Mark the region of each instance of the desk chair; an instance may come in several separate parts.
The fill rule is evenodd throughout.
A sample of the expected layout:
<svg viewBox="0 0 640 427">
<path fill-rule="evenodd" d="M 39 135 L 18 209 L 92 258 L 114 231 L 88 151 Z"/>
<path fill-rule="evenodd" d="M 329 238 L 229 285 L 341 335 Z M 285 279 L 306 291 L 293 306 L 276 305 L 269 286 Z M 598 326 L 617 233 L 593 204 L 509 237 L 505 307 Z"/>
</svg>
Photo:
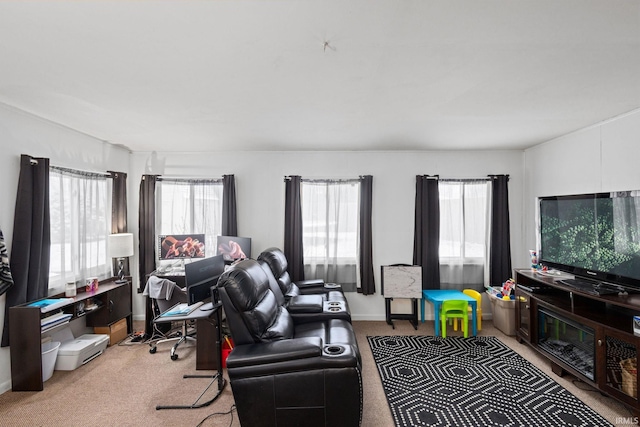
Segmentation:
<svg viewBox="0 0 640 427">
<path fill-rule="evenodd" d="M 177 349 L 180 344 L 187 341 L 195 341 L 196 339 L 189 334 L 189 321 L 181 321 L 178 329 L 173 328 L 165 333 L 161 332 L 154 324 L 154 335 L 159 334 L 160 338 L 150 340 L 150 346 L 149 353 L 154 354 L 157 350 L 157 345 L 163 343 L 177 341 L 173 346 L 170 353 L 170 357 L 174 361 L 178 359 Z M 154 310 L 157 317 L 158 316 L 177 304 L 187 302 L 187 294 L 185 289 L 181 288 L 176 284 L 172 282 L 169 286 L 173 287 L 172 291 L 166 293 L 162 292 L 157 298 L 152 298 L 152 301 L 155 306 Z M 171 295 L 169 299 L 165 299 L 169 294 Z M 195 334 L 192 330 L 191 335 Z"/>
<path fill-rule="evenodd" d="M 477 301 L 476 315 L 477 323 L 477 330 L 479 331 L 481 330 L 482 308 L 481 309 L 482 301 L 482 297 L 480 293 L 474 290 L 470 289 L 465 289 L 461 292 L 473 298 Z M 453 320 L 453 325 L 454 331 L 457 331 L 457 326 L 458 322 L 456 317 Z M 473 307 L 469 306 L 468 310 L 471 311 Z"/>
<path fill-rule="evenodd" d="M 447 300 L 442 303 L 440 310 L 440 316 L 441 334 L 443 338 L 446 338 L 447 319 L 452 318 L 456 319 L 458 318 L 462 319 L 462 329 L 464 337 L 468 338 L 468 302 L 459 300 Z"/>
</svg>

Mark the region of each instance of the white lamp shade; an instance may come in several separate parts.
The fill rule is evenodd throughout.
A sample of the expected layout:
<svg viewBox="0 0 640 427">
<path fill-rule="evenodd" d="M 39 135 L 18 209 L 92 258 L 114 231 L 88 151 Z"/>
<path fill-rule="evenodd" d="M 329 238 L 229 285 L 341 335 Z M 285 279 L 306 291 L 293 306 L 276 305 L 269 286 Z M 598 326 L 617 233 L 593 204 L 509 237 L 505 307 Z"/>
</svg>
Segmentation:
<svg viewBox="0 0 640 427">
<path fill-rule="evenodd" d="M 120 233 L 118 234 L 112 234 L 108 236 L 108 251 L 111 258 L 123 258 L 131 256 L 134 254 L 133 233 Z"/>
</svg>

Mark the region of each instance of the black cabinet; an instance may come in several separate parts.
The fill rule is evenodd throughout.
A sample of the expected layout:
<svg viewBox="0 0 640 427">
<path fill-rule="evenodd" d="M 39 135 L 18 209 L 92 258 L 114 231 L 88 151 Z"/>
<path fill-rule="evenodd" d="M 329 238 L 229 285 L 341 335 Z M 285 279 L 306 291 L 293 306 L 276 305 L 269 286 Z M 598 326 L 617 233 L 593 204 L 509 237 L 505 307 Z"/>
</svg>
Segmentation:
<svg viewBox="0 0 640 427">
<path fill-rule="evenodd" d="M 96 327 L 103 327 L 111 325 L 121 319 L 126 318 L 128 326 L 128 332 L 132 332 L 131 315 L 132 311 L 131 292 L 131 286 L 129 282 L 121 286 L 110 289 L 106 292 L 98 296 L 101 303 L 100 309 L 88 313 L 86 321 L 87 326 Z"/>
<path fill-rule="evenodd" d="M 633 317 L 640 314 L 640 294 L 632 293 L 625 295 L 593 295 L 564 285 L 553 277 L 528 270 L 515 270 L 516 288 L 516 336 L 519 341 L 529 345 L 550 360 L 553 371 L 559 375 L 568 372 L 628 406 L 635 415 L 640 415 L 640 402 L 637 395 L 638 378 L 636 368 L 640 337 L 633 334 Z"/>
<path fill-rule="evenodd" d="M 520 342 L 524 341 L 529 342 L 531 341 L 531 306 L 532 302 L 531 298 L 531 294 L 516 287 L 515 294 L 515 298 L 516 304 L 515 308 L 516 322 L 516 336 Z"/>
</svg>

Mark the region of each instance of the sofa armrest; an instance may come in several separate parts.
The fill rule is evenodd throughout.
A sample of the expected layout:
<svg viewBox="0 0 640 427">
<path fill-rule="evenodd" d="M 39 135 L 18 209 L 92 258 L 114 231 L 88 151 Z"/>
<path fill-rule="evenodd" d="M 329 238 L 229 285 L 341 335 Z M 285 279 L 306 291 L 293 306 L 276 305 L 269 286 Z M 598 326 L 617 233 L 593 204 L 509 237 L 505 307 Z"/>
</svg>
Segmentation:
<svg viewBox="0 0 640 427">
<path fill-rule="evenodd" d="M 324 281 L 321 279 L 310 279 L 308 280 L 303 280 L 294 282 L 295 285 L 302 289 L 312 287 L 317 287 L 322 288 L 324 285 Z"/>
<path fill-rule="evenodd" d="M 298 295 L 290 298 L 287 305 L 287 309 L 292 315 L 306 313 L 322 313 L 324 306 L 324 300 L 321 294 L 312 294 L 310 295 Z"/>
<path fill-rule="evenodd" d="M 307 337 L 303 338 L 297 338 L 261 343 L 242 345 L 236 346 L 229 355 L 226 362 L 229 369 L 251 366 L 261 365 L 322 356 L 323 349 L 322 340 L 318 337 Z"/>
</svg>

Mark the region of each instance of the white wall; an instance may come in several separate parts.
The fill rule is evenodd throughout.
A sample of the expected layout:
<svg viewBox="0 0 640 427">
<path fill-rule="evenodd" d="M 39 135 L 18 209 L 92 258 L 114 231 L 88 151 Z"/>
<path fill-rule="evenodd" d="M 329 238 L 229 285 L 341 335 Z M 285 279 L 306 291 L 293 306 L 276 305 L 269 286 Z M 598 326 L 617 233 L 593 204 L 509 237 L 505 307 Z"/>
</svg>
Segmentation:
<svg viewBox="0 0 640 427">
<path fill-rule="evenodd" d="M 384 298 L 380 294 L 380 265 L 412 262 L 415 194 L 415 175 L 437 174 L 444 178 L 462 178 L 485 177 L 489 174 L 510 174 L 510 205 L 513 261 L 515 266 L 526 265 L 527 253 L 522 248 L 522 223 L 523 153 L 518 151 L 474 152 L 451 151 L 447 152 L 222 152 L 205 154 L 173 153 L 133 153 L 130 175 L 131 186 L 145 173 L 173 176 L 220 177 L 224 174 L 235 174 L 237 187 L 238 235 L 252 238 L 252 249 L 254 258 L 262 250 L 270 246 L 282 247 L 284 232 L 284 175 L 300 175 L 304 177 L 351 178 L 366 174 L 373 175 L 373 259 L 377 293 L 370 296 L 347 293 L 353 320 L 385 320 Z M 136 197 L 130 197 L 129 214 L 138 210 Z M 402 302 L 393 308 L 393 312 L 405 312 L 411 309 Z M 138 314 L 142 313 L 143 301 L 138 299 L 135 310 Z M 129 224 L 138 224 L 130 218 Z"/>
<path fill-rule="evenodd" d="M 26 114 L 12 109 L 0 104 L 0 182 L 2 182 L 2 202 L 0 206 L 0 228 L 3 233 L 8 250 L 11 251 L 15 204 L 21 154 L 27 154 L 36 157 L 50 157 L 52 165 L 68 167 L 90 171 L 104 172 L 108 170 L 122 171 L 126 172 L 129 168 L 129 152 L 123 149 Z M 0 393 L 10 389 L 10 363 L 9 348 L 0 348 Z M 0 297 L 0 330 L 3 328 L 6 294 Z"/>
<path fill-rule="evenodd" d="M 3 183 L 3 203 L 0 207 L 0 227 L 4 233 L 7 247 L 11 248 L 14 211 L 20 153 L 49 158 L 54 165 L 94 171 L 118 170 L 128 172 L 129 230 L 137 236 L 139 179 L 145 172 L 167 176 L 220 177 L 224 174 L 235 174 L 237 187 L 239 235 L 252 237 L 255 254 L 269 246 L 282 246 L 284 221 L 284 176 L 296 174 L 306 177 L 356 177 L 363 174 L 373 174 L 373 250 L 376 287 L 379 291 L 380 265 L 412 262 L 415 176 L 421 174 L 437 174 L 445 178 L 461 178 L 484 177 L 489 174 L 509 174 L 513 260 L 514 266 L 525 265 L 527 257 L 522 234 L 523 226 L 523 153 L 518 151 L 474 152 L 256 152 L 184 153 L 133 153 L 68 129 L 0 105 L 0 177 Z M 379 293 L 371 296 L 348 294 L 353 319 L 384 320 L 384 300 Z M 1 348 L 0 353 L 0 393 L 10 389 L 10 360 L 8 348 Z M 144 319 L 144 306 L 142 296 L 134 292 L 134 318 Z M 139 286 L 137 256 L 133 256 L 132 265 L 135 289 Z M 0 313 L 4 313 L 5 296 L 0 296 Z M 403 311 L 409 308 L 400 304 L 394 311 Z M 186 141 L 180 143 L 181 148 L 189 146 Z"/>
<path fill-rule="evenodd" d="M 524 202 L 525 246 L 532 249 L 536 247 L 536 203 L 538 197 L 545 196 L 629 190 L 640 190 L 640 168 L 637 163 L 640 156 L 640 110 L 626 115 L 550 141 L 525 151 L 525 197 Z"/>
</svg>

